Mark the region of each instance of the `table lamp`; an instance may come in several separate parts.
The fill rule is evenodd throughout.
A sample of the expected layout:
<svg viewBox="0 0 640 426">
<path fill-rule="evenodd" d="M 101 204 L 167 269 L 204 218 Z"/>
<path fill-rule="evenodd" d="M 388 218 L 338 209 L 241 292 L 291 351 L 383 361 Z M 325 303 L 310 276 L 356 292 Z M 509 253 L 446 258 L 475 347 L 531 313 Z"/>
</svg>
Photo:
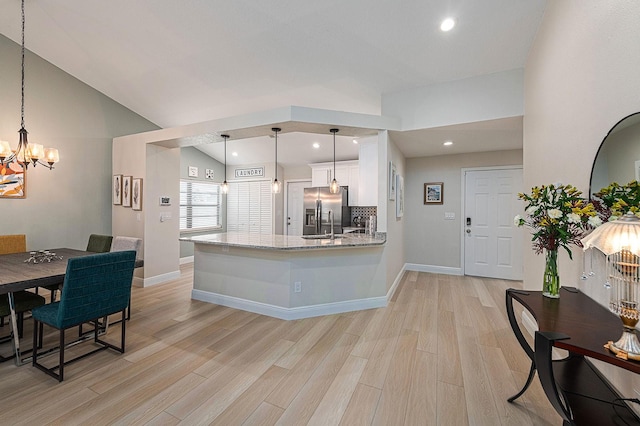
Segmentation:
<svg viewBox="0 0 640 426">
<path fill-rule="evenodd" d="M 610 294 L 609 309 L 620 317 L 624 328 L 622 336 L 617 342 L 610 341 L 604 346 L 615 354 L 618 358 L 640 360 L 640 343 L 637 337 L 635 327 L 640 317 L 640 219 L 634 214 L 629 212 L 617 220 L 603 224 L 582 240 L 584 249 L 596 248 L 606 255 L 606 278 L 605 287 L 609 288 Z"/>
</svg>

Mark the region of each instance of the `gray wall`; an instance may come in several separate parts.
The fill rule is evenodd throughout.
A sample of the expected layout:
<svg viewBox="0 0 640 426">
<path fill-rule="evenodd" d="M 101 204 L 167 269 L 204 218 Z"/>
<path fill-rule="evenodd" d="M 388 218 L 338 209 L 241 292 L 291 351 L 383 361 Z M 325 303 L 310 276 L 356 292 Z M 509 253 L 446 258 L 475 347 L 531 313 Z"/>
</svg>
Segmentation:
<svg viewBox="0 0 640 426">
<path fill-rule="evenodd" d="M 405 219 L 404 236 L 405 261 L 409 263 L 432 266 L 438 266 L 459 268 L 461 255 L 460 234 L 461 230 L 462 210 L 461 168 L 465 168 L 522 164 L 522 150 L 511 150 L 507 151 L 487 152 L 406 159 L 405 194 Z M 423 200 L 424 182 L 443 182 L 443 205 L 424 205 Z M 444 212 L 455 212 L 455 220 L 444 220 Z"/>
<path fill-rule="evenodd" d="M 224 180 L 224 165 L 196 148 L 191 147 L 181 148 L 180 159 L 180 179 L 187 179 L 201 181 L 222 183 Z M 226 196 L 222 196 L 221 216 L 222 229 L 218 231 L 209 231 L 197 233 L 196 232 L 182 233 L 189 236 L 212 233 L 226 232 Z M 194 255 L 194 250 L 193 243 L 187 242 L 180 242 L 180 258 L 189 257 Z M 199 173 L 197 178 L 190 178 L 188 175 L 188 166 L 193 166 L 198 167 Z M 205 169 L 214 169 L 214 180 L 205 179 Z M 232 171 L 228 165 L 227 170 L 230 176 Z"/>
<path fill-rule="evenodd" d="M 37 56 L 26 52 L 25 123 L 31 141 L 58 148 L 60 152 L 60 162 L 52 171 L 39 167 L 28 169 L 26 199 L 0 199 L 3 220 L 0 220 L 0 234 L 23 233 L 27 235 L 28 250 L 61 247 L 85 248 L 90 233 L 111 234 L 112 225 L 111 194 L 112 166 L 112 139 L 117 136 L 158 129 L 155 125 Z M 20 122 L 20 46 L 0 34 L 0 139 L 9 141 L 14 149 L 17 145 Z"/>
</svg>

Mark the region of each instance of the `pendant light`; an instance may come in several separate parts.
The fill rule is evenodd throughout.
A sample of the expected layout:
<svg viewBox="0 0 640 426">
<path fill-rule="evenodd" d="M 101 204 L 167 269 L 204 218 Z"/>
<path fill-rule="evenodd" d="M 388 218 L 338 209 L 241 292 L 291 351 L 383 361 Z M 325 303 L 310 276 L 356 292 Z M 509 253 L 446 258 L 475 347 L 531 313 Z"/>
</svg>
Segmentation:
<svg viewBox="0 0 640 426">
<path fill-rule="evenodd" d="M 226 155 L 227 141 L 229 137 L 229 135 L 224 134 L 220 136 L 224 139 L 224 181 L 221 186 L 221 189 L 223 194 L 227 194 L 229 189 L 229 187 L 228 183 L 226 179 L 227 174 Z"/>
<path fill-rule="evenodd" d="M 281 192 L 281 183 L 278 181 L 277 176 L 277 166 L 278 168 L 277 159 L 277 140 L 278 134 L 281 130 L 281 128 L 272 128 L 272 131 L 275 132 L 275 176 L 274 180 L 272 184 L 272 191 L 275 195 Z"/>
<path fill-rule="evenodd" d="M 336 128 L 334 128 L 329 130 L 331 131 L 329 132 L 333 133 L 333 180 L 331 181 L 330 188 L 330 193 L 335 194 L 339 193 L 341 188 L 336 179 L 335 172 L 336 172 L 335 159 L 335 143 L 336 133 L 340 130 Z"/>
<path fill-rule="evenodd" d="M 13 152 L 8 141 L 0 141 L 0 165 L 14 161 L 22 165 L 26 171 L 30 162 L 35 166 L 39 164 L 52 170 L 54 164 L 59 161 L 59 154 L 57 149 L 53 148 L 46 148 L 45 150 L 41 144 L 29 144 L 27 137 L 27 132 L 24 125 L 24 98 L 25 76 L 25 1 L 22 0 L 22 30 L 21 67 L 21 127 L 19 131 L 19 142 L 16 150 Z"/>
</svg>

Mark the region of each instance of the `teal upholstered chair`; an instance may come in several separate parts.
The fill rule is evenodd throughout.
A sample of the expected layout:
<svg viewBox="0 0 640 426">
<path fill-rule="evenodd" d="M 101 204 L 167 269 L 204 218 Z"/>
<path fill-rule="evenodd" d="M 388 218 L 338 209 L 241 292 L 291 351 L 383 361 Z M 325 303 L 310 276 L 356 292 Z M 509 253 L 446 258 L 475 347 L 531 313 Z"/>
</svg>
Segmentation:
<svg viewBox="0 0 640 426">
<path fill-rule="evenodd" d="M 48 304 L 31 310 L 34 321 L 34 349 L 41 344 L 44 323 L 59 330 L 59 365 L 52 368 L 48 368 L 38 363 L 38 351 L 34 350 L 32 364 L 61 382 L 64 378 L 64 365 L 99 351 L 110 348 L 123 353 L 125 349 L 126 322 L 124 318 L 129 301 L 135 260 L 135 251 L 123 251 L 121 252 L 104 253 L 69 259 L 59 302 Z M 94 322 L 94 342 L 102 347 L 65 362 L 65 330 L 86 322 Z M 98 338 L 98 319 L 121 311 L 123 320 L 121 320 L 121 342 L 119 348 Z"/>
<path fill-rule="evenodd" d="M 99 253 L 110 252 L 113 237 L 108 235 L 91 234 L 87 244 L 86 251 L 90 252 Z M 54 302 L 56 298 L 56 294 L 60 287 L 59 285 L 48 285 L 42 287 L 51 291 L 51 302 Z"/>
</svg>

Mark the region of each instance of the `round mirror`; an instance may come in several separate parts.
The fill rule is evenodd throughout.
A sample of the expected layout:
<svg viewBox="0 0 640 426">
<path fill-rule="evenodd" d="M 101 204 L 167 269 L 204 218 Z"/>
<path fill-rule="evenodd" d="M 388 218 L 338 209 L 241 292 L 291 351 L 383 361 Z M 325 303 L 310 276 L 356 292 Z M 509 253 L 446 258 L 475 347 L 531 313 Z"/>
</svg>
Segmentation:
<svg viewBox="0 0 640 426">
<path fill-rule="evenodd" d="M 603 188 L 614 182 L 624 185 L 634 180 L 640 181 L 640 113 L 636 113 L 626 117 L 617 123 L 609 132 L 604 139 L 595 158 L 591 174 L 590 185 L 590 196 L 598 192 Z"/>
</svg>

